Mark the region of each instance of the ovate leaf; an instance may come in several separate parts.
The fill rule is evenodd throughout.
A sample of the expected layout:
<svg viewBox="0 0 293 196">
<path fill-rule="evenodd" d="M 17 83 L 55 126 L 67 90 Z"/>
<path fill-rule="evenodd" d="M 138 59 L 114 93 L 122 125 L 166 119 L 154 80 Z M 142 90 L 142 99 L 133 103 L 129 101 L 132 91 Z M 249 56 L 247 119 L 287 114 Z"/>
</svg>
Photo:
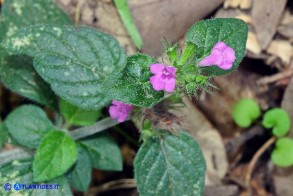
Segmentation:
<svg viewBox="0 0 293 196">
<path fill-rule="evenodd" d="M 271 128 L 273 129 L 272 132 L 275 136 L 280 137 L 281 137 L 287 134 L 290 129 L 291 125 L 291 121 L 289 116 L 287 112 L 285 110 L 278 108 L 273 108 L 275 109 L 271 109 L 264 114 L 264 117 L 262 123 L 264 127 L 269 129 Z"/>
<path fill-rule="evenodd" d="M 61 112 L 65 118 L 67 123 L 71 125 L 87 126 L 90 125 L 94 124 L 101 115 L 101 110 L 87 110 L 79 108 L 76 106 L 64 100 L 61 100 L 60 103 L 60 108 Z"/>
<path fill-rule="evenodd" d="M 42 140 L 40 145 L 37 151 L 33 164 L 33 173 L 34 181 L 39 182 L 51 180 L 54 178 L 63 174 L 76 162 L 77 156 L 77 151 L 75 142 L 68 135 L 63 132 L 59 131 L 52 131 L 45 136 Z"/>
<path fill-rule="evenodd" d="M 15 160 L 4 165 L 0 165 L 0 172 L 1 176 L 0 181 L 0 195 L 6 196 L 11 195 L 37 195 L 54 196 L 58 195 L 59 196 L 68 196 L 72 195 L 70 188 L 66 180 L 63 176 L 54 179 L 51 181 L 45 183 L 53 186 L 51 187 L 53 188 L 58 184 L 58 189 L 24 189 L 16 190 L 14 188 L 15 183 L 25 184 L 28 188 L 30 184 L 37 184 L 33 181 L 32 168 L 32 161 L 31 157 L 26 159 Z M 4 187 L 5 185 L 6 187 L 8 182 L 12 186 L 10 191 L 5 190 Z"/>
<path fill-rule="evenodd" d="M 37 148 L 45 134 L 46 134 L 50 131 L 55 129 L 53 125 L 47 117 L 44 111 L 38 107 L 33 105 L 25 105 L 19 107 L 11 112 L 5 120 L 5 124 L 8 129 L 9 133 L 13 136 L 19 144 L 32 148 Z"/>
<path fill-rule="evenodd" d="M 70 183 L 75 189 L 79 191 L 86 192 L 88 189 L 91 181 L 92 175 L 92 165 L 90 157 L 86 149 L 85 149 L 80 145 L 78 145 L 78 158 L 75 164 L 68 174 L 67 177 Z"/>
<path fill-rule="evenodd" d="M 272 160 L 277 166 L 284 167 L 288 167 L 293 165 L 293 139 L 289 138 L 285 137 L 287 138 L 281 138 L 276 141 L 275 147 L 272 153 L 272 157 L 271 155 Z"/>
<path fill-rule="evenodd" d="M 117 72 L 114 76 L 114 73 L 105 83 L 104 87 L 107 94 L 110 97 L 114 100 L 118 100 L 126 103 L 143 107 L 150 107 L 161 100 L 164 95 L 164 91 L 155 91 L 152 87 L 149 81 L 152 74 L 151 75 L 150 69 L 150 65 L 156 63 L 156 60 L 146 55 L 142 54 L 138 54 L 127 57 L 127 61 L 126 66 L 121 73 Z"/>
<path fill-rule="evenodd" d="M 20 56 L 10 56 L 0 47 L 0 75 L 2 83 L 11 90 L 23 96 L 45 105 L 56 108 L 56 98 L 49 85 L 42 80 L 35 71 L 33 67 L 32 59 L 26 56 L 18 55 Z M 14 34 L 16 31 L 23 27 L 39 24 L 71 24 L 71 23 L 67 15 L 61 10 L 50 0 L 7 0 L 3 5 L 1 12 L 0 27 L 0 42 L 5 38 L 7 38 Z"/>
<path fill-rule="evenodd" d="M 86 139 L 84 139 L 80 142 L 87 150 L 91 158 L 92 163 L 94 168 L 102 170 L 110 170 L 121 171 L 122 169 L 122 156 L 119 147 L 110 135 L 105 133 L 100 133 L 93 137 Z"/>
<path fill-rule="evenodd" d="M 114 37 L 110 35 L 97 31 L 91 28 L 83 27 L 57 26 L 40 25 L 20 30 L 3 43 L 9 52 L 15 53 L 23 53 L 34 57 L 34 67 L 41 76 L 46 81 L 50 84 L 54 92 L 66 100 L 84 109 L 99 109 L 107 104 L 111 101 L 106 95 L 105 91 L 102 87 L 105 80 L 115 72 L 119 72 L 125 65 L 126 54 Z"/>
<path fill-rule="evenodd" d="M 216 19 L 204 20 L 197 23 L 191 27 L 188 31 L 186 35 L 186 42 L 190 42 L 196 45 L 195 59 L 199 62 L 202 59 L 210 55 L 211 51 L 215 44 L 221 41 L 225 42 L 227 45 L 235 50 L 236 59 L 234 63 L 232 68 L 228 70 L 224 70 L 219 68 L 216 66 L 201 67 L 203 72 L 209 75 L 222 75 L 227 74 L 235 70 L 238 66 L 244 56 L 246 46 L 246 42 L 247 38 L 248 28 L 246 23 L 239 19 L 229 18 L 214 18 Z"/>
<path fill-rule="evenodd" d="M 202 195 L 204 187 L 205 172 L 206 168 L 205 161 L 201 150 L 198 144 L 194 140 L 193 138 L 184 132 L 181 132 L 179 136 L 177 136 L 170 134 L 163 136 L 160 138 L 148 138 L 140 148 L 134 162 L 135 172 L 135 177 L 140 195 L 144 196 L 159 195 Z"/>
</svg>

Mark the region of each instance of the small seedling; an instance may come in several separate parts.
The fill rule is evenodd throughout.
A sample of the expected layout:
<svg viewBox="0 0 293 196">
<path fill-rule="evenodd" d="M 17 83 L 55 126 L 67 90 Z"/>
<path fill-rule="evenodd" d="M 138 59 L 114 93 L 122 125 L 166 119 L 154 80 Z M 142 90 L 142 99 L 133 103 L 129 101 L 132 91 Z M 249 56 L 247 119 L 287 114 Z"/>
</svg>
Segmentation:
<svg viewBox="0 0 293 196">
<path fill-rule="evenodd" d="M 267 129 L 271 129 L 273 135 L 273 140 L 269 140 L 270 142 L 276 140 L 274 148 L 272 153 L 271 158 L 274 164 L 281 167 L 287 167 L 293 165 L 293 139 L 288 137 L 284 137 L 289 131 L 291 127 L 291 123 L 290 118 L 287 112 L 280 108 L 274 108 L 265 112 L 262 122 L 263 127 Z M 248 99 L 242 99 L 235 104 L 232 112 L 233 118 L 236 124 L 241 127 L 245 128 L 250 127 L 254 120 L 256 120 L 260 115 L 260 108 L 258 104 L 254 100 Z"/>
<path fill-rule="evenodd" d="M 247 128 L 248 127 L 259 117 L 261 112 L 258 103 L 256 102 L 252 99 L 242 99 L 236 103 L 233 107 L 232 111 L 232 115 L 233 119 L 238 126 L 243 128 Z"/>
</svg>

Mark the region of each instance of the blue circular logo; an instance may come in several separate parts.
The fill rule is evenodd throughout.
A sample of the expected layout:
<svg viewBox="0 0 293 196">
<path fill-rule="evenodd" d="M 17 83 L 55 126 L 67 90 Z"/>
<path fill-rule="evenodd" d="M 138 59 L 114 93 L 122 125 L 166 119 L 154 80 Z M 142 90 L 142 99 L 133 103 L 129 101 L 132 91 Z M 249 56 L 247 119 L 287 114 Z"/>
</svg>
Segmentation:
<svg viewBox="0 0 293 196">
<path fill-rule="evenodd" d="M 11 190 L 11 186 L 12 187 L 10 183 L 6 183 L 5 185 L 4 183 L 4 189 L 7 191 Z"/>
<path fill-rule="evenodd" d="M 21 186 L 18 182 L 14 184 L 14 189 L 17 191 L 21 189 Z"/>
</svg>

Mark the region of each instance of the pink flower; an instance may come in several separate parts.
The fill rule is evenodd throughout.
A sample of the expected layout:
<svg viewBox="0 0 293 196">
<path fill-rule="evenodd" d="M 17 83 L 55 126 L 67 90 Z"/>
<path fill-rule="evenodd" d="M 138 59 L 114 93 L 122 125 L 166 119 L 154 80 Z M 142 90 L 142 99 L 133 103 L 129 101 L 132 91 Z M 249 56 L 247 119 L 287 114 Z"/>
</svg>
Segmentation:
<svg viewBox="0 0 293 196">
<path fill-rule="evenodd" d="M 117 119 L 118 122 L 124 122 L 127 118 L 129 114 L 133 109 L 133 106 L 119 101 L 114 100 L 113 99 L 112 104 L 109 109 L 109 111 L 111 118 L 116 119 Z"/>
<path fill-rule="evenodd" d="M 167 66 L 162 64 L 153 64 L 151 65 L 150 66 L 150 71 L 155 75 L 151 77 L 150 78 L 150 82 L 155 91 L 165 90 L 167 92 L 173 92 L 175 88 L 176 82 L 176 68 L 171 66 Z"/>
<path fill-rule="evenodd" d="M 231 68 L 232 68 L 233 64 L 236 59 L 235 53 L 234 49 L 230 47 L 223 42 L 218 42 L 213 48 L 210 55 L 203 59 L 199 64 L 201 66 L 210 66 L 215 65 L 222 69 L 227 70 Z"/>
</svg>

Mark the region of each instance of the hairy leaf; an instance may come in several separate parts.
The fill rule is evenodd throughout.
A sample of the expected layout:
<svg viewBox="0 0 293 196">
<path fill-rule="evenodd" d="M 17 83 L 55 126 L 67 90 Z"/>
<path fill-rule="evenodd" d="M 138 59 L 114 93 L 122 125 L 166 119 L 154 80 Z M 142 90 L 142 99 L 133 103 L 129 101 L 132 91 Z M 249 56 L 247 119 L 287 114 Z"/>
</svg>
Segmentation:
<svg viewBox="0 0 293 196">
<path fill-rule="evenodd" d="M 94 168 L 104 170 L 110 170 L 121 171 L 122 169 L 122 156 L 119 147 L 110 135 L 106 133 L 100 133 L 93 137 L 86 139 L 81 140 L 80 142 L 87 150 L 91 158 L 92 163 Z"/>
<path fill-rule="evenodd" d="M 135 177 L 140 195 L 144 196 L 145 195 L 151 196 L 152 195 L 202 195 L 204 187 L 205 172 L 206 168 L 205 161 L 201 150 L 198 144 L 194 140 L 193 138 L 184 132 L 182 132 L 177 136 L 168 134 L 159 138 L 148 138 L 139 150 L 134 162 L 135 172 Z"/>
<path fill-rule="evenodd" d="M 78 157 L 77 161 L 73 167 L 70 171 L 67 176 L 70 183 L 75 189 L 79 191 L 86 192 L 88 189 L 91 181 L 92 175 L 92 165 L 90 157 L 86 149 L 80 145 L 79 144 L 77 148 L 78 152 Z"/>
<path fill-rule="evenodd" d="M 39 182 L 51 180 L 54 178 L 63 174 L 76 162 L 77 156 L 77 151 L 75 142 L 68 135 L 63 132 L 59 131 L 52 131 L 46 135 L 42 140 L 40 145 L 37 151 L 33 164 L 33 173 L 34 181 Z"/>
<path fill-rule="evenodd" d="M 10 133 L 16 140 L 19 144 L 32 148 L 37 148 L 45 134 L 46 134 L 50 131 L 55 129 L 53 125 L 46 115 L 43 110 L 36 106 L 32 105 L 25 105 L 19 107 L 11 112 L 5 120 L 5 124 L 8 129 Z"/>
<path fill-rule="evenodd" d="M 105 89 L 102 89 L 103 83 L 108 77 L 122 69 L 125 65 L 126 54 L 114 37 L 110 35 L 97 31 L 91 28 L 81 27 L 39 25 L 21 30 L 17 32 L 2 44 L 12 53 L 23 53 L 34 57 L 34 66 L 37 71 L 42 77 L 46 81 L 50 84 L 54 92 L 66 100 L 84 109 L 99 109 L 109 103 L 110 99 L 106 96 Z"/>
<path fill-rule="evenodd" d="M 26 56 L 18 55 L 20 56 L 9 56 L 1 47 L 0 58 L 0 74 L 1 80 L 6 87 L 15 92 L 23 96 L 45 105 L 55 108 L 57 108 L 57 101 L 55 96 L 48 84 L 41 79 L 35 71 L 33 67 L 32 59 Z M 5 38 L 7 38 L 14 34 L 19 29 L 30 25 L 41 24 L 72 24 L 65 13 L 56 6 L 55 6 L 51 0 L 43 1 L 45 0 L 7 0 L 3 6 L 0 21 L 0 41 Z"/>
<path fill-rule="evenodd" d="M 71 125 L 87 126 L 90 125 L 94 124 L 101 115 L 101 110 L 87 110 L 79 108 L 76 106 L 71 104 L 64 100 L 61 100 L 60 103 L 60 108 L 61 112 L 65 118 L 67 123 Z"/>
<path fill-rule="evenodd" d="M 209 75 L 223 75 L 231 72 L 235 70 L 238 66 L 244 56 L 246 45 L 247 36 L 248 28 L 245 22 L 239 19 L 229 18 L 214 18 L 216 19 L 204 20 L 197 23 L 191 27 L 188 31 L 186 35 L 186 42 L 190 42 L 196 45 L 195 59 L 198 63 L 202 59 L 206 57 L 210 54 L 211 50 L 215 44 L 221 41 L 225 42 L 227 45 L 235 50 L 236 59 L 234 63 L 232 68 L 228 70 L 223 70 L 215 66 L 201 67 L 203 72 Z"/>
<path fill-rule="evenodd" d="M 145 107 L 150 107 L 161 100 L 165 94 L 162 90 L 158 92 L 153 89 L 149 82 L 151 75 L 150 69 L 150 65 L 156 63 L 156 60 L 146 55 L 142 54 L 138 54 L 127 57 L 127 61 L 126 66 L 122 72 L 111 76 L 105 83 L 104 87 L 107 94 L 110 97 L 114 100 L 122 101 L 122 102 L 138 106 Z"/>
<path fill-rule="evenodd" d="M 25 159 L 15 160 L 4 165 L 0 165 L 0 172 L 1 176 L 0 181 L 0 195 L 6 196 L 11 195 L 39 195 L 54 196 L 58 195 L 59 196 L 63 196 L 72 195 L 68 183 L 64 177 L 60 177 L 45 183 L 54 185 L 59 184 L 58 189 L 41 189 L 37 190 L 29 189 L 24 189 L 22 188 L 18 191 L 14 189 L 15 184 L 19 182 L 21 188 L 23 184 L 27 186 L 27 187 L 31 184 L 37 184 L 33 181 L 32 172 L 32 164 L 33 158 L 27 158 Z M 12 186 L 10 191 L 4 190 L 4 186 L 8 187 L 8 183 Z"/>
</svg>

